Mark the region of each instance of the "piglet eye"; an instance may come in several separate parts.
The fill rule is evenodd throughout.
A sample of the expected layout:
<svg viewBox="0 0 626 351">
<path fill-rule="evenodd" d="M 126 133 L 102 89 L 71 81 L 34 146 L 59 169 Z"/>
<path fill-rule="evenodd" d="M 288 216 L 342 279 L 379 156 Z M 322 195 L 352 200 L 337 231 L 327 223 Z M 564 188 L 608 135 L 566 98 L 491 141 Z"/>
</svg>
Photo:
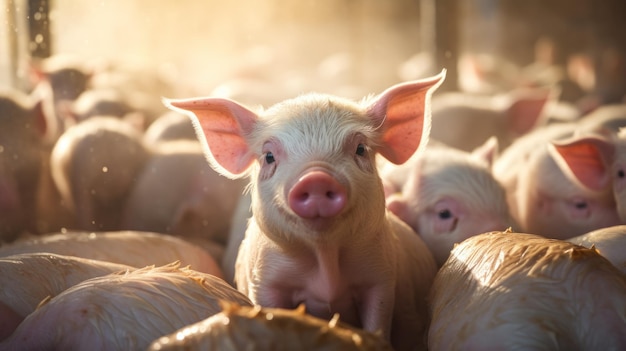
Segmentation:
<svg viewBox="0 0 626 351">
<path fill-rule="evenodd" d="M 576 209 L 581 209 L 579 210 L 585 209 L 589 206 L 588 205 L 585 201 L 577 201 L 579 202 L 575 202 L 574 205 Z"/>
<path fill-rule="evenodd" d="M 359 156 L 363 156 L 365 154 L 366 150 L 365 145 L 361 143 L 360 142 L 357 146 L 356 150 L 356 154 Z"/>
<path fill-rule="evenodd" d="M 625 174 L 624 170 L 620 169 L 617 172 L 617 177 L 619 178 L 623 178 L 626 176 L 626 172 Z"/>
<path fill-rule="evenodd" d="M 452 216 L 452 214 L 450 210 L 446 209 L 438 212 L 438 217 L 443 220 L 446 220 L 451 218 Z"/>
<path fill-rule="evenodd" d="M 271 152 L 267 152 L 265 155 L 265 162 L 268 164 L 274 163 L 275 161 L 275 159 L 272 153 Z"/>
</svg>

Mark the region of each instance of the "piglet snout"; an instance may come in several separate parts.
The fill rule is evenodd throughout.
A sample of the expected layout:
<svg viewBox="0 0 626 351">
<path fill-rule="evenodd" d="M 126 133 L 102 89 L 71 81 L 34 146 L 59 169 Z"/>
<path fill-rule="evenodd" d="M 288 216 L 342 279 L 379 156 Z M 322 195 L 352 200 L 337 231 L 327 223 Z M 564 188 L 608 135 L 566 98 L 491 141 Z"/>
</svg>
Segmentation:
<svg viewBox="0 0 626 351">
<path fill-rule="evenodd" d="M 291 209 L 298 215 L 303 218 L 310 219 L 321 217 L 332 217 L 340 213 L 345 206 L 347 199 L 347 194 L 346 190 L 334 177 L 323 171 L 316 170 L 307 173 L 298 180 L 289 191 L 288 196 L 288 203 Z"/>
</svg>

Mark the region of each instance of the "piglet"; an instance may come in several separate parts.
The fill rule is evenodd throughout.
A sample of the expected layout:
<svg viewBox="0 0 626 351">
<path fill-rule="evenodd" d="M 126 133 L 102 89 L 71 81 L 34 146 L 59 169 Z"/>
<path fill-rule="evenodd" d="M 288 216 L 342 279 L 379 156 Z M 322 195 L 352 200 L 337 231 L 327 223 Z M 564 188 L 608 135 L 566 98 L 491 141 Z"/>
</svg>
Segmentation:
<svg viewBox="0 0 626 351">
<path fill-rule="evenodd" d="M 331 95 L 309 94 L 285 101 L 257 113 L 233 101 L 219 98 L 203 98 L 166 101 L 167 105 L 190 115 L 198 129 L 204 132 L 205 138 L 201 138 L 210 164 L 221 173 L 233 178 L 250 175 L 253 218 L 249 222 L 236 262 L 236 286 L 256 304 L 267 307 L 294 308 L 303 303 L 311 314 L 319 318 L 330 319 L 335 312 L 347 323 L 372 332 L 379 330 L 399 350 L 418 348 L 425 342 L 423 336 L 427 323 L 426 295 L 436 270 L 436 264 L 427 247 L 411 228 L 386 210 L 383 187 L 374 161 L 377 153 L 394 163 L 401 164 L 411 157 L 426 139 L 429 128 L 429 97 L 444 78 L 443 73 L 433 77 L 392 86 L 381 94 L 358 103 Z"/>
<path fill-rule="evenodd" d="M 119 230 L 123 206 L 130 191 L 135 184 L 136 178 L 149 156 L 149 152 L 143 145 L 141 133 L 127 123 L 114 117 L 92 117 L 68 129 L 59 139 L 52 151 L 50 161 L 52 178 L 57 187 L 64 204 L 75 215 L 75 223 L 69 223 L 66 227 L 79 230 Z"/>
<path fill-rule="evenodd" d="M 521 231 L 533 233 L 559 239 L 567 239 L 599 228 L 621 224 L 617 211 L 614 197 L 610 189 L 605 188 L 598 191 L 587 188 L 567 174 L 553 149 L 553 144 L 569 139 L 575 134 L 580 126 L 576 123 L 553 124 L 536 130 L 518 139 L 498 157 L 493 167 L 494 175 L 506 190 L 510 211 Z"/>
<path fill-rule="evenodd" d="M 379 164 L 381 176 L 387 187 L 387 208 L 411 226 L 423 239 L 433 254 L 439 266 L 443 264 L 455 244 L 471 236 L 489 231 L 500 230 L 515 226 L 509 211 L 504 190 L 491 173 L 491 162 L 497 151 L 497 140 L 491 137 L 485 144 L 470 153 L 431 140 L 424 152 L 400 166 L 383 161 Z"/>
<path fill-rule="evenodd" d="M 145 130 L 144 137 L 144 142 L 148 145 L 152 146 L 161 142 L 165 142 L 177 140 L 197 140 L 197 135 L 189 118 L 183 114 L 173 111 L 169 111 L 160 116 Z"/>
<path fill-rule="evenodd" d="M 0 247 L 0 257 L 29 253 L 44 252 L 79 257 L 88 259 L 105 261 L 137 267 L 142 267 L 155 264 L 160 265 L 178 261 L 182 264 L 191 266 L 194 270 L 211 274 L 221 278 L 222 272 L 214 257 L 202 248 L 180 238 L 160 233 L 133 231 L 115 231 L 113 232 L 73 232 L 51 233 L 41 236 L 22 238 L 14 242 Z"/>
<path fill-rule="evenodd" d="M 40 100 L 36 100 L 18 91 L 11 91 L 0 92 L 0 242 L 13 240 L 22 232 L 34 230 L 33 226 L 36 213 L 37 190 L 42 168 L 47 121 Z"/>
<path fill-rule="evenodd" d="M 338 315 L 329 321 L 323 320 L 307 314 L 303 305 L 295 310 L 240 306 L 233 303 L 223 303 L 223 311 L 204 320 L 157 339 L 150 346 L 147 351 L 176 351 L 224 350 L 228 349 L 232 350 L 281 351 L 295 350 L 308 351 L 320 350 L 333 351 L 392 351 L 391 345 L 378 335 L 355 328 L 341 322 Z"/>
<path fill-rule="evenodd" d="M 42 301 L 58 294 L 68 288 L 85 280 L 96 277 L 133 268 L 125 265 L 104 261 L 86 259 L 73 256 L 60 255 L 44 252 L 19 254 L 0 258 L 0 279 L 3 283 L 3 287 L 0 291 L 0 321 L 0 341 L 11 334 L 20 322 L 29 314 L 33 312 Z"/>
<path fill-rule="evenodd" d="M 433 351 L 446 350 L 621 350 L 626 349 L 626 277 L 596 251 L 564 241 L 546 238 L 531 234 L 504 232 L 491 232 L 472 237 L 457 245 L 444 265 L 438 272 L 432 288 L 432 318 L 429 334 L 429 349 Z"/>
<path fill-rule="evenodd" d="M 199 142 L 188 140 L 177 141 L 163 142 L 153 148 L 151 156 L 137 176 L 136 185 L 131 189 L 124 207 L 121 225 L 123 229 L 150 231 L 171 234 L 209 244 L 213 243 L 222 245 L 226 244 L 231 219 L 246 182 L 242 179 L 234 181 L 219 174 L 208 165 Z M 158 197 L 153 196 L 158 193 Z"/>
<path fill-rule="evenodd" d="M 575 182 L 589 191 L 597 193 L 612 192 L 614 197 L 621 223 L 626 223 L 626 129 L 620 128 L 626 125 L 626 104 L 617 104 L 602 107 L 590 114 L 581 121 L 578 133 L 567 139 L 553 142 L 550 149 L 556 162 L 570 181 Z"/>
<path fill-rule="evenodd" d="M 502 148 L 508 147 L 514 139 L 545 123 L 545 110 L 547 105 L 555 99 L 555 93 L 549 90 L 538 89 L 536 90 L 518 90 L 494 96 L 456 92 L 449 92 L 433 97 L 431 138 L 460 149 L 470 151 L 478 147 L 491 136 L 495 136 Z"/>
<path fill-rule="evenodd" d="M 596 249 L 601 255 L 605 257 L 619 269 L 622 273 L 626 274 L 626 225 L 619 225 L 598 229 L 585 234 L 568 239 L 567 241 L 590 248 L 592 247 Z"/>
<path fill-rule="evenodd" d="M 109 351 L 144 350 L 157 338 L 209 317 L 221 311 L 220 301 L 224 300 L 251 307 L 249 299 L 217 277 L 181 267 L 177 263 L 159 267 L 147 267 L 88 279 L 71 287 L 41 304 L 39 308 L 25 318 L 12 335 L 0 343 L 0 350 L 96 350 Z"/>
</svg>

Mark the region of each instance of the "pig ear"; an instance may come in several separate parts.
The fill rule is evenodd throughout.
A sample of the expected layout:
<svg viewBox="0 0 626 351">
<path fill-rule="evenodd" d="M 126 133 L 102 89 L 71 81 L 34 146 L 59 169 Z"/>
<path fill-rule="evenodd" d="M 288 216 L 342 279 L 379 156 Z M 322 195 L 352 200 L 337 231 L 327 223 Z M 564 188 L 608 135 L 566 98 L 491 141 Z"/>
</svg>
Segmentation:
<svg viewBox="0 0 626 351">
<path fill-rule="evenodd" d="M 436 76 L 421 80 L 408 82 L 392 86 L 374 99 L 367 108 L 369 115 L 379 124 L 382 131 L 382 144 L 378 151 L 381 155 L 394 164 L 401 164 L 407 161 L 419 147 L 427 142 L 431 123 L 430 98 L 432 94 L 445 80 L 446 69 Z"/>
<path fill-rule="evenodd" d="M 237 178 L 243 176 L 256 157 L 249 149 L 246 139 L 253 129 L 259 117 L 253 112 L 231 100 L 219 98 L 193 98 L 189 99 L 175 100 L 163 99 L 164 103 L 168 108 L 186 114 L 191 118 L 210 165 L 218 172 L 230 178 Z"/>
<path fill-rule="evenodd" d="M 526 134 L 540 123 L 545 114 L 546 107 L 550 101 L 556 100 L 559 94 L 559 89 L 553 89 L 522 90 L 514 92 L 510 97 L 511 102 L 507 110 L 508 125 L 513 134 L 518 136 Z"/>
<path fill-rule="evenodd" d="M 492 167 L 495 160 L 499 154 L 499 145 L 498 140 L 494 135 L 488 139 L 482 145 L 477 147 L 471 152 L 471 156 L 479 160 L 484 160 L 490 169 Z"/>
<path fill-rule="evenodd" d="M 614 147 L 612 143 L 606 140 L 597 137 L 587 136 L 561 142 L 554 142 L 549 145 L 549 151 L 553 158 L 568 177 L 580 183 L 589 189 L 596 191 L 602 190 L 609 184 L 610 178 L 610 162 L 614 153 Z"/>
</svg>

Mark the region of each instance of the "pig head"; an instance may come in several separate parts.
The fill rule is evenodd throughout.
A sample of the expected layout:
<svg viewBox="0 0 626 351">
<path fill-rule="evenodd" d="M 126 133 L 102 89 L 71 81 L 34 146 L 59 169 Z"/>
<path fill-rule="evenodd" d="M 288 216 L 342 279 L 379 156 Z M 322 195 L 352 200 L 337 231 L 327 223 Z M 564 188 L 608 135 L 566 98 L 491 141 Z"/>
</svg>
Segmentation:
<svg viewBox="0 0 626 351">
<path fill-rule="evenodd" d="M 555 159 L 567 177 L 589 191 L 597 193 L 612 192 L 615 198 L 615 202 L 621 223 L 626 223 L 626 130 L 622 129 L 617 133 L 611 133 L 607 136 L 595 135 L 584 135 L 576 136 L 564 141 L 556 142 L 551 145 L 551 150 Z"/>
<path fill-rule="evenodd" d="M 248 295 L 254 303 L 269 307 L 294 308 L 304 302 L 309 313 L 322 318 L 331 318 L 334 313 L 339 313 L 343 321 L 370 331 L 381 331 L 397 347 L 404 349 L 424 341 L 416 333 L 425 330 L 425 296 L 436 269 L 434 259 L 417 235 L 396 217 L 386 212 L 383 187 L 375 165 L 376 153 L 399 165 L 410 158 L 427 138 L 430 124 L 429 105 L 430 95 L 445 77 L 443 72 L 435 77 L 396 85 L 377 96 L 358 103 L 328 95 L 310 94 L 284 101 L 258 114 L 229 99 L 209 98 L 165 101 L 167 105 L 190 115 L 196 127 L 205 136 L 201 139 L 210 164 L 222 174 L 234 178 L 249 174 L 251 179 L 252 215 L 237 258 L 235 279 L 238 289 Z"/>
<path fill-rule="evenodd" d="M 394 186 L 393 192 L 387 195 L 387 208 L 414 229 L 426 243 L 433 254 L 439 266 L 443 265 L 454 245 L 474 235 L 495 230 L 501 230 L 516 226 L 509 212 L 505 191 L 491 172 L 491 156 L 497 152 L 497 140 L 492 137 L 481 147 L 470 153 L 430 141 L 425 151 L 402 165 L 397 166 L 386 163 L 380 169 L 383 182 Z"/>
</svg>

